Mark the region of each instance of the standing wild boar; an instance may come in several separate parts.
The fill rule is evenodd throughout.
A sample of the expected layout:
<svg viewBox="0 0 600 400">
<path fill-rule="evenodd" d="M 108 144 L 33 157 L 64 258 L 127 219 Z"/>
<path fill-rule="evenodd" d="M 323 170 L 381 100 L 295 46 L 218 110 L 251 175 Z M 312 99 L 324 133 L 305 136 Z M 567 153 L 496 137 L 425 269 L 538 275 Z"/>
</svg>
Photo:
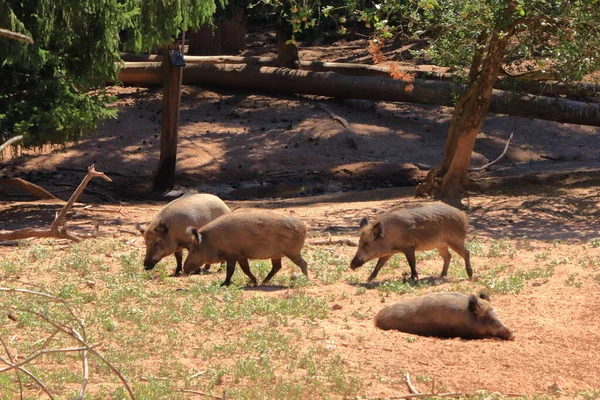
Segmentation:
<svg viewBox="0 0 600 400">
<path fill-rule="evenodd" d="M 303 274 L 308 277 L 306 261 L 301 257 L 301 250 L 304 244 L 307 228 L 305 224 L 298 218 L 263 210 L 256 210 L 246 211 L 240 210 L 223 216 L 199 229 L 191 226 L 187 231 L 194 239 L 182 271 L 187 274 L 193 272 L 195 266 L 204 263 L 227 262 L 227 274 L 222 286 L 230 285 L 236 262 L 239 262 L 241 269 L 251 280 L 253 284 L 257 286 L 257 280 L 250 270 L 248 259 L 272 259 L 272 269 L 262 283 L 268 282 L 281 268 L 281 260 L 284 255 L 301 268 Z"/>
<path fill-rule="evenodd" d="M 182 270 L 182 251 L 192 244 L 192 239 L 185 231 L 190 226 L 201 227 L 224 214 L 231 213 L 229 208 L 219 197 L 209 194 L 194 194 L 179 198 L 169 203 L 161 209 L 150 223 L 147 229 L 143 229 L 139 223 L 137 229 L 143 234 L 146 246 L 146 253 L 144 261 L 145 270 L 150 270 L 164 257 L 174 254 L 177 262 L 175 275 L 179 275 Z M 196 264 L 192 272 L 199 268 L 201 264 Z M 206 264 L 206 269 L 210 268 L 210 264 Z M 188 268 L 192 269 L 191 263 Z"/>
<path fill-rule="evenodd" d="M 486 291 L 481 291 L 478 296 L 473 294 L 469 296 L 457 293 L 434 293 L 398 302 L 381 310 L 375 317 L 375 324 L 378 328 L 386 330 L 394 329 L 404 332 L 423 336 L 450 337 L 459 337 L 467 339 L 496 338 L 511 340 L 515 337 L 510 329 L 503 325 L 496 315 Z"/>
<path fill-rule="evenodd" d="M 464 258 L 467 275 L 472 279 L 473 271 L 470 264 L 470 253 L 465 247 L 465 238 L 467 230 L 467 219 L 465 214 L 459 210 L 443 203 L 437 202 L 405 208 L 396 208 L 382 214 L 371 223 L 364 217 L 360 222 L 360 230 L 361 234 L 357 251 L 351 263 L 350 268 L 355 269 L 375 258 L 379 258 L 375 268 L 367 280 L 372 281 L 386 262 L 396 253 L 404 253 L 411 268 L 411 280 L 418 280 L 415 251 L 421 251 L 437 249 L 444 262 L 441 277 L 446 277 L 451 259 L 448 247 Z"/>
</svg>

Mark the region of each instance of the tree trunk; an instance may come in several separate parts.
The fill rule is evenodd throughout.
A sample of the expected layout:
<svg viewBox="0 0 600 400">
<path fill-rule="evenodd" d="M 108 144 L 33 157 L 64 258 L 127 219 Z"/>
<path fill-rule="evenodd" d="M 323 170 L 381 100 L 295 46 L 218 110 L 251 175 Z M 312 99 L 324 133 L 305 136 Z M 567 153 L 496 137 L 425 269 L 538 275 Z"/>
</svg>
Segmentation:
<svg viewBox="0 0 600 400">
<path fill-rule="evenodd" d="M 177 148 L 179 112 L 180 107 L 181 89 L 183 67 L 174 67 L 169 56 L 169 48 L 177 48 L 177 46 L 170 46 L 164 49 L 163 76 L 164 81 L 163 90 L 162 113 L 161 117 L 162 125 L 160 147 L 160 156 L 158 168 L 155 177 L 153 189 L 156 191 L 164 191 L 172 189 L 174 185 L 175 179 Z"/>
<path fill-rule="evenodd" d="M 187 54 L 192 55 L 199 55 L 203 56 L 229 54 L 230 55 L 235 55 L 246 49 L 246 31 L 244 11 L 243 7 L 236 7 L 231 16 L 216 22 L 216 26 L 204 25 L 197 31 L 189 34 L 189 38 L 190 42 Z"/>
<path fill-rule="evenodd" d="M 495 84 L 508 40 L 512 33 L 512 27 L 506 30 L 512 11 L 512 3 L 507 5 L 504 14 L 500 19 L 492 32 L 487 48 L 487 53 L 483 56 L 485 42 L 489 36 L 487 32 L 483 31 L 478 38 L 480 50 L 474 54 L 469 75 L 470 82 L 466 89 L 459 97 L 456 103 L 448 133 L 443 160 L 440 167 L 430 170 L 425 181 L 416 188 L 416 196 L 433 194 L 435 198 L 442 199 L 456 205 L 460 204 L 460 200 L 469 185 L 468 170 L 476 138 L 480 131 L 482 124 L 491 102 Z M 502 38 L 497 34 L 503 30 Z"/>
<path fill-rule="evenodd" d="M 600 85 L 592 83 L 577 83 L 572 85 L 556 82 L 527 80 L 506 76 L 499 76 L 493 88 L 497 89 L 557 97 L 562 96 L 575 100 L 600 98 Z M 355 63 L 346 63 L 300 60 L 300 68 L 305 71 L 328 72 L 334 72 L 346 75 L 391 77 L 389 65 L 370 65 Z M 268 66 L 276 66 L 276 57 L 212 56 L 186 56 L 186 64 L 242 64 Z M 431 71 L 421 70 L 412 66 L 399 65 L 397 68 L 401 71 L 413 74 L 416 79 L 450 82 L 457 82 L 457 76 L 449 73 L 443 72 L 441 68 L 435 69 Z M 162 62 L 162 56 L 154 54 L 140 54 L 121 52 L 120 56 L 124 62 Z"/>
<path fill-rule="evenodd" d="M 457 93 L 465 92 L 463 86 L 445 82 L 415 79 L 412 83 L 414 89 L 410 92 L 406 92 L 407 82 L 381 77 L 361 77 L 322 72 L 317 72 L 240 64 L 201 64 L 187 64 L 183 73 L 183 84 L 188 85 L 201 85 L 220 86 L 241 89 L 267 91 L 284 93 L 308 94 L 349 99 L 359 99 L 379 101 L 398 101 L 454 106 Z M 549 120 L 558 122 L 600 126 L 600 105 L 592 103 L 587 103 L 541 96 L 515 96 L 509 92 L 494 90 L 489 112 Z M 124 85 L 141 86 L 160 86 L 162 82 L 159 63 L 134 62 L 126 64 L 119 74 L 119 79 Z"/>
<path fill-rule="evenodd" d="M 275 66 L 293 69 L 300 69 L 300 64 L 299 55 L 297 46 L 293 40 L 292 42 L 293 30 L 292 25 L 281 17 L 277 24 L 276 30 L 277 46 L 277 56 Z"/>
</svg>

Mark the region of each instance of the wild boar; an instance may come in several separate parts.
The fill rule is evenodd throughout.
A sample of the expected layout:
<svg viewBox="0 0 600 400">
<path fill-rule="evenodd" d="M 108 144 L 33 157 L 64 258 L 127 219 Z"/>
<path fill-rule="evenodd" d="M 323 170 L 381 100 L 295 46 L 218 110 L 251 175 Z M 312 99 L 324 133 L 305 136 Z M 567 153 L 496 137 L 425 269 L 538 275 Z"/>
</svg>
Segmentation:
<svg viewBox="0 0 600 400">
<path fill-rule="evenodd" d="M 364 217 L 360 222 L 360 230 L 361 234 L 357 251 L 350 265 L 353 270 L 375 258 L 379 258 L 375 268 L 369 277 L 368 281 L 375 279 L 379 271 L 391 257 L 394 253 L 404 253 L 411 269 L 411 280 L 418 280 L 415 251 L 421 251 L 437 249 L 444 262 L 441 277 L 446 277 L 451 258 L 448 248 L 452 249 L 465 260 L 466 272 L 471 280 L 473 272 L 470 262 L 470 253 L 465 247 L 465 239 L 467 231 L 467 217 L 462 211 L 440 202 L 410 207 L 393 209 L 380 215 L 371 223 Z"/>
<path fill-rule="evenodd" d="M 385 330 L 395 329 L 403 332 L 425 336 L 432 336 L 445 338 L 458 337 L 466 339 L 499 338 L 506 340 L 512 340 L 515 336 L 497 317 L 486 291 L 482 291 L 477 295 L 473 294 L 469 296 L 457 293 L 434 293 L 398 302 L 381 310 L 374 318 L 375 325 L 379 328 Z"/>
<path fill-rule="evenodd" d="M 201 227 L 222 215 L 230 213 L 229 207 L 218 197 L 210 194 L 192 194 L 174 200 L 161 209 L 150 223 L 146 230 L 138 223 L 137 228 L 144 236 L 146 251 L 144 262 L 144 268 L 149 271 L 164 257 L 174 254 L 177 264 L 175 275 L 179 275 L 182 270 L 182 259 L 183 249 L 187 249 L 192 243 L 192 239 L 185 231 L 190 226 Z M 201 264 L 196 264 L 194 270 L 198 269 Z M 210 264 L 206 264 L 206 269 L 210 268 Z"/>
<path fill-rule="evenodd" d="M 187 231 L 194 239 L 190 248 L 190 252 L 184 264 L 183 273 L 190 274 L 198 264 L 209 263 L 227 262 L 226 278 L 222 286 L 230 285 L 237 261 L 242 269 L 256 287 L 257 280 L 250 270 L 248 259 L 272 259 L 272 268 L 261 284 L 268 282 L 281 268 L 281 260 L 284 255 L 301 268 L 303 274 L 308 277 L 307 264 L 300 254 L 304 243 L 308 227 L 298 218 L 264 210 L 256 210 L 246 211 L 240 210 L 223 216 L 200 228 L 190 227 Z"/>
</svg>

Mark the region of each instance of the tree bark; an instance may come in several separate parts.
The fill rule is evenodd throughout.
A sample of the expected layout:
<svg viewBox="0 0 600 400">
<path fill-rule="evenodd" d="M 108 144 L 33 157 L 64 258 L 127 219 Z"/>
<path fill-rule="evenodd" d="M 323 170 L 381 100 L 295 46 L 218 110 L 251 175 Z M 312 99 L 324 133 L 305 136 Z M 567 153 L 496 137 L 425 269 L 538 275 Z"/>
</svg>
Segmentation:
<svg viewBox="0 0 600 400">
<path fill-rule="evenodd" d="M 415 79 L 411 84 L 415 87 L 411 92 L 406 92 L 407 82 L 381 77 L 362 77 L 342 75 L 329 72 L 316 72 L 239 64 L 203 64 L 186 65 L 183 74 L 183 83 L 187 85 L 198 85 L 221 86 L 240 89 L 259 90 L 286 93 L 308 94 L 351 99 L 359 99 L 379 101 L 400 101 L 451 106 L 455 105 L 456 95 L 465 91 L 463 86 L 445 82 Z M 539 96 L 517 96 L 505 91 L 493 90 L 489 112 L 549 120 L 558 122 L 600 126 L 600 106 L 596 104 Z M 162 82 L 160 71 L 160 63 L 126 63 L 126 67 L 119 73 L 119 80 L 125 85 L 150 86 L 160 86 Z"/>
<path fill-rule="evenodd" d="M 217 21 L 215 26 L 205 25 L 196 31 L 189 34 L 189 43 L 188 54 L 206 56 L 228 54 L 235 55 L 246 49 L 246 29 L 244 11 L 244 7 L 236 7 L 232 12 L 231 16 Z"/>
<path fill-rule="evenodd" d="M 300 64 L 299 55 L 297 46 L 292 39 L 293 35 L 293 28 L 291 24 L 281 16 L 276 27 L 277 49 L 277 56 L 275 66 L 293 69 L 300 69 Z"/>
<path fill-rule="evenodd" d="M 468 170 L 476 138 L 480 131 L 483 121 L 492 101 L 493 88 L 497 79 L 506 46 L 511 35 L 510 30 L 501 37 L 497 33 L 501 31 L 500 26 L 506 26 L 512 11 L 512 5 L 507 3 L 507 8 L 492 32 L 487 48 L 487 54 L 483 55 L 483 44 L 489 36 L 485 31 L 478 38 L 481 50 L 474 54 L 471 68 L 469 74 L 470 82 L 467 88 L 459 97 L 455 106 L 446 141 L 444 158 L 440 166 L 428 173 L 425 185 L 417 188 L 416 194 L 433 194 L 435 198 L 443 199 L 453 204 L 459 204 L 462 197 L 469 185 Z"/>
<path fill-rule="evenodd" d="M 573 99 L 600 98 L 600 85 L 591 83 L 579 83 L 571 85 L 557 82 L 545 81 L 535 81 L 507 76 L 499 76 L 493 88 L 498 89 L 539 95 L 562 96 Z M 368 65 L 356 63 L 347 63 L 300 60 L 300 69 L 308 71 L 323 72 L 334 72 L 346 75 L 391 77 L 389 65 Z M 266 66 L 276 66 L 276 57 L 212 56 L 192 56 L 186 55 L 186 64 L 242 64 Z M 457 76 L 446 72 L 442 68 L 431 66 L 432 70 L 423 70 L 410 66 L 398 65 L 397 67 L 400 71 L 413 74 L 416 79 L 452 82 L 457 81 Z M 133 66 L 132 62 L 162 62 L 162 56 L 155 54 L 138 54 L 121 52 L 121 57 L 128 65 Z"/>
<path fill-rule="evenodd" d="M 38 199 L 45 199 L 60 200 L 55 196 L 42 187 L 27 181 L 20 178 L 0 178 L 0 186 L 15 186 L 20 188 L 24 190 L 33 196 Z"/>
<path fill-rule="evenodd" d="M 162 125 L 160 147 L 161 148 L 158 168 L 156 173 L 153 187 L 154 191 L 166 191 L 173 188 L 175 179 L 179 115 L 183 67 L 174 67 L 169 56 L 169 47 L 164 50 L 164 60 L 163 64 L 164 78 L 162 109 L 162 114 L 161 119 Z M 169 46 L 176 49 L 177 46 Z"/>
</svg>

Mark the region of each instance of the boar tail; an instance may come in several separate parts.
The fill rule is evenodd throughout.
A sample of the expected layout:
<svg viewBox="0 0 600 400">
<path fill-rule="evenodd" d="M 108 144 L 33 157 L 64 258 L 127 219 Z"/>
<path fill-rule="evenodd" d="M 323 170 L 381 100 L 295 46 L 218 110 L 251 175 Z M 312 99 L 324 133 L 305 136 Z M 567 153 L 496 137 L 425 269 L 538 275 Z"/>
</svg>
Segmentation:
<svg viewBox="0 0 600 400">
<path fill-rule="evenodd" d="M 481 299 L 485 300 L 489 302 L 491 302 L 490 295 L 489 296 L 489 291 L 486 289 L 481 289 L 478 293 L 478 297 Z"/>
<path fill-rule="evenodd" d="M 187 234 L 193 237 L 199 244 L 201 241 L 201 234 L 199 233 L 197 228 L 191 226 L 186 229 L 186 234 Z"/>
</svg>

